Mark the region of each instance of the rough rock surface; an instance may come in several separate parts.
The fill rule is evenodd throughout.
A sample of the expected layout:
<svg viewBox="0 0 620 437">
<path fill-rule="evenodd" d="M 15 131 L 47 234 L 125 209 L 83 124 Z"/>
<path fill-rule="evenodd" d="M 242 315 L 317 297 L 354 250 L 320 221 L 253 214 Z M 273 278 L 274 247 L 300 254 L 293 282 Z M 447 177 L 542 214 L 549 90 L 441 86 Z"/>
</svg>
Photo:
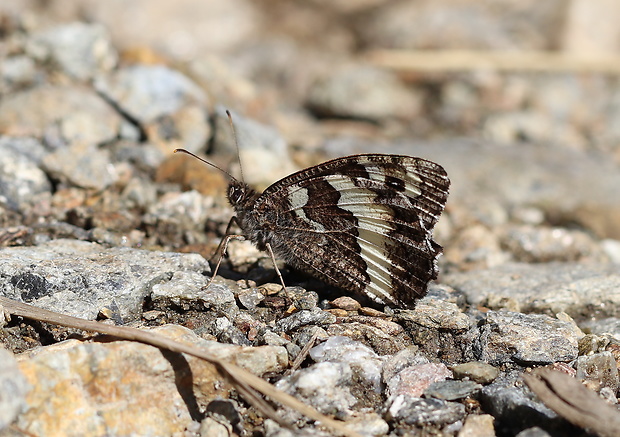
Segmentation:
<svg viewBox="0 0 620 437">
<path fill-rule="evenodd" d="M 417 1 L 253 2 L 247 1 L 75 0 L 0 2 L 0 296 L 68 315 L 155 332 L 204 349 L 251 372 L 364 436 L 438 435 L 453 436 L 583 436 L 598 432 L 555 412 L 526 386 L 523 376 L 546 368 L 565 373 L 616 414 L 620 384 L 620 86 L 617 69 L 619 5 L 612 1 Z M 298 170 L 331 158 L 355 153 L 390 153 L 424 157 L 445 166 L 452 182 L 448 204 L 433 234 L 445 251 L 439 262 L 440 275 L 414 309 L 385 308 L 301 274 L 246 241 L 230 240 L 226 255 L 216 251 L 225 233 L 238 234 L 226 196 L 231 175 L 261 189 Z M 294 424 L 290 430 L 255 406 L 209 363 L 141 344 L 6 314 L 0 310 L 0 435 L 36 435 L 315 436 L 334 435 L 294 410 L 271 402 L 277 416 Z M 504 49 L 518 65 L 507 71 L 492 61 Z M 206 159 L 212 166 L 171 151 L 183 147 Z M 612 60 L 595 64 L 582 57 L 584 53 Z M 225 109 L 232 112 L 232 130 Z"/>
</svg>

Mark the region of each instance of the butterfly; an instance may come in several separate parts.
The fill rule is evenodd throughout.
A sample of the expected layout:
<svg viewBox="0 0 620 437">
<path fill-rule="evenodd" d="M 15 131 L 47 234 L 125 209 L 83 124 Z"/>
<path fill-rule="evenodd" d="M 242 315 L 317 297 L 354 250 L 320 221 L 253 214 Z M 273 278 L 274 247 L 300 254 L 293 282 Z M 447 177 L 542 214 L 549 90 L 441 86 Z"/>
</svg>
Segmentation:
<svg viewBox="0 0 620 437">
<path fill-rule="evenodd" d="M 231 223 L 236 222 L 243 234 L 261 250 L 281 259 L 291 266 L 342 290 L 367 296 L 378 303 L 413 309 L 417 300 L 426 295 L 429 281 L 438 278 L 437 258 L 442 254 L 442 247 L 432 239 L 432 232 L 446 204 L 450 182 L 446 172 L 440 165 L 424 159 L 401 155 L 377 154 L 359 154 L 335 159 L 301 170 L 276 182 L 260 193 L 230 175 L 227 197 L 235 212 L 227 230 L 224 251 L 229 238 Z M 182 149 L 176 149 L 181 152 L 192 154 Z"/>
</svg>

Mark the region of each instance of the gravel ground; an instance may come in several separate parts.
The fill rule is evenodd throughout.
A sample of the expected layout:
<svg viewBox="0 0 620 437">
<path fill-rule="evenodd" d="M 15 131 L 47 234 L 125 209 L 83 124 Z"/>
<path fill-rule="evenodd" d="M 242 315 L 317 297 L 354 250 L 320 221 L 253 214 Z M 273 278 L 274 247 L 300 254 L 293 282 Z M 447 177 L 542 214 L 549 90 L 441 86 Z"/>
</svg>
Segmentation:
<svg viewBox="0 0 620 437">
<path fill-rule="evenodd" d="M 27 0 L 0 5 L 0 296 L 76 317 L 141 328 L 209 350 L 245 368 L 364 436 L 515 436 L 612 435 L 572 418 L 532 392 L 522 377 L 545 369 L 559 371 L 611 408 L 601 423 L 618 420 L 620 337 L 620 86 L 618 73 L 605 68 L 536 70 L 531 64 L 510 70 L 474 64 L 454 70 L 420 66 L 393 70 L 373 61 L 376 50 L 397 49 L 412 53 L 437 50 L 528 52 L 558 51 L 578 59 L 586 53 L 615 57 L 620 49 L 619 30 L 598 24 L 620 18 L 620 5 L 605 1 L 497 2 L 493 6 L 472 1 L 315 1 L 302 2 L 230 0 L 164 2 L 160 0 L 45 2 Z M 233 213 L 226 201 L 228 179 L 222 172 L 172 151 L 179 146 L 198 154 L 239 177 L 239 160 L 245 181 L 260 189 L 295 171 L 333 157 L 359 153 L 394 153 L 423 157 L 444 165 L 452 182 L 448 203 L 433 235 L 444 248 L 439 277 L 413 310 L 376 305 L 303 275 L 278 261 L 288 292 L 282 290 L 270 257 L 245 241 L 232 241 L 217 276 L 207 289 L 213 266 L 209 262 Z M 210 364 L 133 342 L 121 341 L 17 317 L 0 324 L 0 435 L 322 436 L 331 434 L 293 410 L 279 407 L 277 413 L 295 425 L 292 431 L 259 414 Z M 236 151 L 225 109 L 231 110 L 239 146 Z M 596 39 L 585 30 L 599 29 Z"/>
</svg>

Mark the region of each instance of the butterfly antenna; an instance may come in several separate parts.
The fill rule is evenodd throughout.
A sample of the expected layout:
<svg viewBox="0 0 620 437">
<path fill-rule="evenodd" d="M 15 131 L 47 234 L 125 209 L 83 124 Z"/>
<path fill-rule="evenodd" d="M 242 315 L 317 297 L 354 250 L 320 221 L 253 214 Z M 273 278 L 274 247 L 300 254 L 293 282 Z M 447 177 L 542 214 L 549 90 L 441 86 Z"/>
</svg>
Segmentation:
<svg viewBox="0 0 620 437">
<path fill-rule="evenodd" d="M 187 154 L 212 167 L 213 167 L 227 175 L 231 180 L 236 180 L 230 173 L 224 170 L 218 166 L 206 160 L 187 150 L 182 148 L 178 148 L 174 150 L 174 153 L 178 153 L 178 152 Z"/>
<path fill-rule="evenodd" d="M 234 142 L 235 144 L 236 152 L 239 164 L 241 181 L 244 182 L 243 168 L 241 162 L 240 154 L 240 150 L 237 136 L 236 132 L 232 118 L 232 116 L 229 110 L 225 110 L 228 117 Z"/>
</svg>

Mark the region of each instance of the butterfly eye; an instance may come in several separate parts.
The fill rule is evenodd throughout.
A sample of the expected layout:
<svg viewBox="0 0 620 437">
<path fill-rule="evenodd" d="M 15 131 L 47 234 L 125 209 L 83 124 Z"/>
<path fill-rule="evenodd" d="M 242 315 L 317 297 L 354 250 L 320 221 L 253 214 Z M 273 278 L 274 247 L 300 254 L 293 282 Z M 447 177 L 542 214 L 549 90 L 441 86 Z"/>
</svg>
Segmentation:
<svg viewBox="0 0 620 437">
<path fill-rule="evenodd" d="M 239 202 L 242 198 L 244 196 L 244 192 L 245 190 L 241 187 L 234 185 L 230 185 L 228 195 L 230 202 L 234 204 Z"/>
</svg>

